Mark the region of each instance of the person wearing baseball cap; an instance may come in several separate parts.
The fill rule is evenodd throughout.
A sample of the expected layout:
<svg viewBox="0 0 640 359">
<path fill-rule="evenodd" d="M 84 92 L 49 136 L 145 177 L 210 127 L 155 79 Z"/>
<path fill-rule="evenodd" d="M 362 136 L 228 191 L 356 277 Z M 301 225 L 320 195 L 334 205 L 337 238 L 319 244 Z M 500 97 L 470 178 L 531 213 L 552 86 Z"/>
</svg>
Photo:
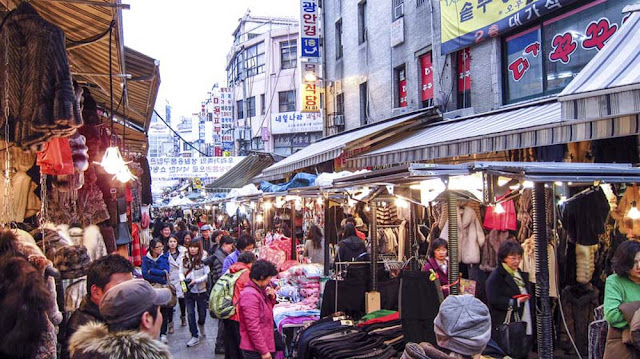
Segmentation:
<svg viewBox="0 0 640 359">
<path fill-rule="evenodd" d="M 80 327 L 70 340 L 69 349 L 72 359 L 87 359 L 91 358 L 106 359 L 144 358 L 149 359 L 170 359 L 171 355 L 168 346 L 157 340 L 163 319 L 159 307 L 168 303 L 171 298 L 171 293 L 167 288 L 155 289 L 146 280 L 130 280 L 114 286 L 106 292 L 99 305 L 100 313 L 107 324 L 93 322 Z"/>
</svg>

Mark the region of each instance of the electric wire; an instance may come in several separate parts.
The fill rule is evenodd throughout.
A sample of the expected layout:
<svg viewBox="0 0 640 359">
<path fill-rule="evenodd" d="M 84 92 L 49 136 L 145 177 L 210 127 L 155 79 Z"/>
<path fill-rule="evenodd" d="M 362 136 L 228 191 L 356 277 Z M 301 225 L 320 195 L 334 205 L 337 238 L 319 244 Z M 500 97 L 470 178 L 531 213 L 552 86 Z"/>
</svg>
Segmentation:
<svg viewBox="0 0 640 359">
<path fill-rule="evenodd" d="M 158 118 L 159 119 L 169 128 L 169 130 L 186 144 L 190 147 L 192 148 L 205 157 L 213 157 L 206 154 L 204 153 L 190 142 L 185 139 L 177 132 L 162 118 L 158 112 L 154 109 L 154 112 Z"/>
</svg>

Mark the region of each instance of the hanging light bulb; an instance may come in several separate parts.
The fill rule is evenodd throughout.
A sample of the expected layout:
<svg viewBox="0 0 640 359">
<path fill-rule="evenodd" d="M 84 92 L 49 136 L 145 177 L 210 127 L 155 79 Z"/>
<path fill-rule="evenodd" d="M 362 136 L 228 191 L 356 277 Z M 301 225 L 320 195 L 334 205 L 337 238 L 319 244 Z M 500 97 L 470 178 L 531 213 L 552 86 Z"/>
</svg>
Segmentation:
<svg viewBox="0 0 640 359">
<path fill-rule="evenodd" d="M 627 213 L 626 217 L 628 217 L 633 220 L 637 220 L 640 219 L 640 212 L 637 207 L 637 205 L 635 201 L 632 202 L 632 206 L 630 209 Z"/>
<path fill-rule="evenodd" d="M 125 164 L 118 147 L 114 146 L 107 148 L 100 164 L 108 174 L 116 175 L 122 168 Z"/>
<path fill-rule="evenodd" d="M 370 212 L 371 209 L 369 205 L 366 205 L 364 208 L 364 209 L 366 212 Z"/>
<path fill-rule="evenodd" d="M 138 178 L 132 174 L 128 166 L 126 166 L 123 162 L 123 164 L 120 170 L 116 173 L 115 178 L 119 181 L 123 183 L 126 183 L 132 180 Z"/>
<path fill-rule="evenodd" d="M 270 201 L 265 201 L 264 203 L 263 201 L 263 206 L 264 210 L 268 210 L 272 208 L 272 202 Z"/>
<path fill-rule="evenodd" d="M 324 201 L 322 197 L 318 197 L 316 201 L 318 205 L 323 205 Z"/>
<path fill-rule="evenodd" d="M 501 214 L 505 213 L 505 210 L 501 204 L 502 203 L 496 203 L 495 207 L 493 212 L 496 214 Z"/>
<path fill-rule="evenodd" d="M 257 215 L 256 216 L 256 220 L 258 223 L 262 223 L 263 221 L 263 215 L 259 214 Z"/>
<path fill-rule="evenodd" d="M 562 205 L 567 201 L 567 197 L 565 196 L 560 196 L 560 199 L 558 201 L 558 205 Z"/>
</svg>

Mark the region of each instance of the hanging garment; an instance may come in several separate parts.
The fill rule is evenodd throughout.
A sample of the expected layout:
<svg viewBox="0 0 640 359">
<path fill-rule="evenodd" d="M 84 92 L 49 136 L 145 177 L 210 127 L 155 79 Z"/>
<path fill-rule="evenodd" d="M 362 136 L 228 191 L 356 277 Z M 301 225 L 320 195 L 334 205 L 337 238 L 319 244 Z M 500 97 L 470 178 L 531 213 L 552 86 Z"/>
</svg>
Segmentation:
<svg viewBox="0 0 640 359">
<path fill-rule="evenodd" d="M 615 219 L 618 225 L 620 232 L 626 235 L 630 238 L 634 238 L 640 236 L 640 220 L 635 220 L 628 217 L 628 213 L 635 203 L 638 209 L 640 205 L 640 188 L 635 184 L 631 186 L 628 186 L 616 209 L 611 211 L 611 217 Z"/>
<path fill-rule="evenodd" d="M 418 343 L 425 342 L 436 344 L 436 340 L 433 323 L 438 313 L 441 300 L 443 296 L 441 291 L 435 281 L 429 280 L 429 273 L 418 271 L 403 271 L 401 275 L 399 306 L 400 315 L 404 337 L 406 342 L 414 342 Z"/>
<path fill-rule="evenodd" d="M 638 136 L 636 135 L 622 137 L 605 139 L 592 141 L 591 146 L 595 163 L 626 163 L 635 164 L 639 162 L 638 149 Z"/>
<path fill-rule="evenodd" d="M 7 94 L 9 103 L 5 106 L 4 95 L 0 96 L 0 119 L 9 118 L 9 133 L 10 141 L 25 149 L 42 144 L 54 137 L 70 136 L 83 123 L 78 102 L 74 92 L 66 49 L 64 32 L 58 27 L 43 19 L 31 4 L 23 1 L 5 20 L 0 37 L 1 41 L 6 41 L 8 45 L 8 58 L 0 60 L 0 74 L 7 73 L 9 88 L 5 88 L 4 75 L 0 85 L 0 94 Z M 9 108 L 9 113 L 5 115 L 5 107 Z M 4 63 L 10 64 L 7 68 Z"/>
<path fill-rule="evenodd" d="M 49 175 L 72 175 L 74 171 L 71 149 L 67 138 L 51 138 L 45 145 L 43 150 L 37 153 L 37 164 L 41 169 L 41 173 Z"/>
<path fill-rule="evenodd" d="M 483 226 L 489 230 L 498 230 L 502 231 L 513 230 L 513 231 L 517 230 L 517 217 L 513 200 L 509 200 L 500 204 L 505 212 L 496 214 L 494 206 L 487 206 L 485 210 L 485 216 Z M 498 201 L 510 194 L 510 192 L 498 199 Z"/>
<path fill-rule="evenodd" d="M 64 301 L 64 310 L 69 313 L 73 312 L 79 307 L 82 300 L 87 294 L 86 283 L 86 276 L 83 276 L 76 279 L 70 280 L 65 290 Z"/>
<path fill-rule="evenodd" d="M 533 236 L 522 243 L 523 253 L 523 257 L 519 267 L 521 271 L 529 273 L 529 282 L 536 284 L 536 270 L 535 247 L 535 240 Z M 556 298 L 558 297 L 558 293 L 557 272 L 556 247 L 550 243 L 548 245 L 548 254 L 549 292 L 549 296 Z"/>
<path fill-rule="evenodd" d="M 493 229 L 489 234 L 488 241 L 486 241 L 482 247 L 482 260 L 480 265 L 480 269 L 487 272 L 493 271 L 497 266 L 499 264 L 497 254 L 499 248 L 501 244 L 509 240 L 516 240 L 508 231 L 502 231 Z"/>
<path fill-rule="evenodd" d="M 379 225 L 391 225 L 396 224 L 398 220 L 397 209 L 395 204 L 389 204 L 388 202 L 387 206 L 378 206 L 376 213 L 376 223 Z"/>
<path fill-rule="evenodd" d="M 604 233 L 606 220 L 610 210 L 609 202 L 599 186 L 587 192 L 579 194 L 575 196 L 566 202 L 562 214 L 562 220 L 563 226 L 567 229 L 570 240 L 578 244 L 589 246 L 599 243 L 599 236 Z"/>
<path fill-rule="evenodd" d="M 404 255 L 406 242 L 408 238 L 407 237 L 407 221 L 403 220 L 400 225 L 399 229 L 398 230 L 398 256 L 397 260 L 400 262 L 404 261 Z"/>
<path fill-rule="evenodd" d="M 38 186 L 26 172 L 35 164 L 36 154 L 31 151 L 25 151 L 18 147 L 10 147 L 9 153 L 11 160 L 12 166 L 17 172 L 11 176 L 8 201 L 6 217 L 1 220 L 5 223 L 15 222 L 22 223 L 24 219 L 32 216 L 36 214 L 40 211 L 41 203 L 40 199 L 35 192 Z M 1 171 L 0 178 L 3 184 L 5 179 L 4 175 L 5 159 L 8 152 L 4 151 L 0 153 L 0 167 Z M 0 196 L 0 208 L 5 208 L 6 196 Z"/>
<path fill-rule="evenodd" d="M 484 245 L 485 237 L 482 226 L 473 209 L 469 207 L 463 207 L 462 209 L 458 208 L 458 227 L 459 259 L 461 263 L 470 264 L 476 264 L 480 263 L 480 248 Z M 448 221 L 440 236 L 442 238 L 448 241 L 449 237 L 449 232 Z"/>
<path fill-rule="evenodd" d="M 520 224 L 520 229 L 519 229 L 517 238 L 520 243 L 524 242 L 528 238 L 530 238 L 533 234 L 533 220 L 531 215 L 532 211 L 532 189 L 524 189 L 518 201 L 517 219 Z"/>
<path fill-rule="evenodd" d="M 584 284 L 591 282 L 592 277 L 595 270 L 595 256 L 597 252 L 598 248 L 598 244 L 587 246 L 576 244 L 576 261 L 577 265 L 576 274 L 576 282 Z"/>
<path fill-rule="evenodd" d="M 82 236 L 82 244 L 86 247 L 90 257 L 92 261 L 107 255 L 108 254 L 106 246 L 102 235 L 98 226 L 94 225 L 91 225 L 84 228 Z"/>
<path fill-rule="evenodd" d="M 562 291 L 562 296 L 561 300 L 568 328 L 582 357 L 587 357 L 588 353 L 588 332 L 589 324 L 593 321 L 595 308 L 599 305 L 598 301 L 599 291 L 589 284 L 577 284 L 579 285 L 569 286 Z M 568 350 L 573 350 L 564 326 L 560 326 L 561 333 L 560 338 L 560 344 L 563 349 Z"/>
<path fill-rule="evenodd" d="M 593 159 L 592 149 L 591 147 L 592 141 L 584 141 L 580 142 L 573 142 L 568 144 L 569 155 L 571 162 L 576 163 L 590 163 L 594 162 Z"/>
<path fill-rule="evenodd" d="M 142 254 L 140 240 L 139 231 L 140 233 L 139 227 L 137 223 L 132 223 L 132 229 L 131 236 L 132 234 L 131 251 L 131 259 L 134 266 L 142 266 Z"/>
</svg>

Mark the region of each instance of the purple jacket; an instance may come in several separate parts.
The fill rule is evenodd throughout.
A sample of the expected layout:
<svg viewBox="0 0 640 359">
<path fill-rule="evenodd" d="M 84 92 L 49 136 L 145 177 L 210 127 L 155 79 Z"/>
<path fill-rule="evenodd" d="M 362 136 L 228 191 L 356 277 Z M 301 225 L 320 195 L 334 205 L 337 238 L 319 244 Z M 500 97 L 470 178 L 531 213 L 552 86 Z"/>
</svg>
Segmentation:
<svg viewBox="0 0 640 359">
<path fill-rule="evenodd" d="M 240 348 L 247 351 L 254 351 L 263 354 L 275 352 L 274 326 L 273 308 L 276 302 L 268 297 L 265 290 L 260 289 L 251 279 L 242 291 L 237 307 L 239 316 L 240 332 L 241 339 Z"/>
<path fill-rule="evenodd" d="M 425 264 L 422 270 L 428 272 L 433 269 L 437 275 L 441 285 L 444 297 L 447 297 L 449 294 L 449 288 L 443 287 L 449 284 L 448 278 L 448 274 L 444 272 L 437 262 L 434 258 L 429 258 Z M 447 262 L 447 270 L 448 268 L 448 260 Z"/>
</svg>

